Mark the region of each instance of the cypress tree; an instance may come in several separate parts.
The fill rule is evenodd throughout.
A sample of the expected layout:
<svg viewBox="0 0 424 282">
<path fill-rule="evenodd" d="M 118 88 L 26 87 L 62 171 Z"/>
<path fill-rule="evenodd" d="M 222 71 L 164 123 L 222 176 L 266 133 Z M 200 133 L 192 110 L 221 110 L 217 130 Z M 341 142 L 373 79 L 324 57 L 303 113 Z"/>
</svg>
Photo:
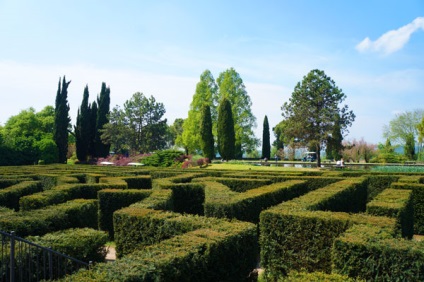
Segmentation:
<svg viewBox="0 0 424 282">
<path fill-rule="evenodd" d="M 235 136 L 234 123 L 230 101 L 224 97 L 219 105 L 218 112 L 217 132 L 218 134 L 218 149 L 221 157 L 225 160 L 233 159 L 235 154 Z"/>
<path fill-rule="evenodd" d="M 97 101 L 98 105 L 97 118 L 95 136 L 96 157 L 106 157 L 109 153 L 110 148 L 110 144 L 104 144 L 101 139 L 101 137 L 103 126 L 109 122 L 108 116 L 110 109 L 110 89 L 103 81 L 100 94 Z"/>
<path fill-rule="evenodd" d="M 271 148 L 270 141 L 270 133 L 268 119 L 266 115 L 265 116 L 263 124 L 262 146 L 262 158 L 265 158 L 270 159 Z"/>
<path fill-rule="evenodd" d="M 213 127 L 212 120 L 210 106 L 205 104 L 202 108 L 201 119 L 200 131 L 201 139 L 201 148 L 203 152 L 204 157 L 208 158 L 211 162 L 213 159 L 215 155 L 214 150 L 214 140 L 212 130 L 212 125 Z"/>
<path fill-rule="evenodd" d="M 89 93 L 88 86 L 84 87 L 83 99 L 81 105 L 78 111 L 76 127 L 75 126 L 76 148 L 76 154 L 79 161 L 86 162 L 89 151 L 90 139 L 90 109 L 88 100 L 89 98 Z"/>
<path fill-rule="evenodd" d="M 90 109 L 89 110 L 90 114 L 89 139 L 88 153 L 91 157 L 92 158 L 96 158 L 96 147 L 95 143 L 96 133 L 96 129 L 97 117 L 98 107 L 96 101 L 93 101 L 93 102 Z"/>
<path fill-rule="evenodd" d="M 67 82 L 64 75 L 61 85 L 60 78 L 59 80 L 57 93 L 55 103 L 55 115 L 54 130 L 53 134 L 54 136 L 54 140 L 58 149 L 58 159 L 59 163 L 67 163 L 68 141 L 68 127 L 71 120 L 69 116 L 69 106 L 67 98 L 67 89 L 71 81 Z"/>
</svg>

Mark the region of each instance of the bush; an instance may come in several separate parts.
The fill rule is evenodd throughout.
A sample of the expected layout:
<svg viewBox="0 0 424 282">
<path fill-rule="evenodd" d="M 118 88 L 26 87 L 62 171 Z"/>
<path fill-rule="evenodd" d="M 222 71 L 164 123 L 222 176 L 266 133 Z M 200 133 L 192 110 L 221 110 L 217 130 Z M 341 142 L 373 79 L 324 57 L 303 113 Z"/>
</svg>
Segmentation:
<svg viewBox="0 0 424 282">
<path fill-rule="evenodd" d="M 148 166 L 163 167 L 168 167 L 175 166 L 180 163 L 179 159 L 184 153 L 180 151 L 176 150 L 164 150 L 160 151 L 156 151 L 153 155 L 145 157 L 141 159 L 142 163 Z"/>
<path fill-rule="evenodd" d="M 91 261 L 96 262 L 104 262 L 108 250 L 104 247 L 108 239 L 106 232 L 99 231 L 89 228 L 84 228 L 78 229 L 69 229 L 47 234 L 41 237 L 39 236 L 31 236 L 26 239 L 39 245 L 50 248 L 56 251 L 87 263 Z"/>
</svg>

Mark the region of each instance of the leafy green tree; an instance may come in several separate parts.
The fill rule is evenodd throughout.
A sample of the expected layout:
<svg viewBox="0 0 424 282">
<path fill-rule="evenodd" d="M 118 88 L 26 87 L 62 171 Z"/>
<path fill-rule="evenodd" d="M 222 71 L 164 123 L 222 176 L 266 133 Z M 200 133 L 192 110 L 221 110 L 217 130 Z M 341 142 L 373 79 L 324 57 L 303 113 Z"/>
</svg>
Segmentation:
<svg viewBox="0 0 424 282">
<path fill-rule="evenodd" d="M 68 94 L 67 90 L 69 85 L 71 81 L 67 82 L 64 75 L 61 85 L 60 78 L 59 80 L 57 93 L 55 103 L 55 111 L 54 136 L 54 140 L 57 146 L 58 150 L 58 163 L 67 163 L 68 141 L 68 128 L 71 120 L 69 114 Z"/>
<path fill-rule="evenodd" d="M 262 158 L 265 158 L 270 159 L 271 148 L 270 141 L 270 133 L 268 119 L 266 115 L 265 116 L 263 124 L 262 144 Z"/>
<path fill-rule="evenodd" d="M 182 137 L 183 129 L 184 119 L 180 118 L 176 118 L 178 119 L 175 119 L 173 124 L 169 126 L 169 146 L 167 147 L 178 147 L 183 148 L 186 150 L 182 141 Z"/>
<path fill-rule="evenodd" d="M 320 166 L 321 162 L 320 152 L 322 147 L 325 146 L 329 135 L 333 132 L 338 115 L 340 118 L 339 124 L 342 135 L 353 122 L 355 118 L 354 112 L 348 110 L 348 105 L 339 108 L 339 104 L 345 100 L 346 96 L 335 84 L 335 82 L 322 71 L 316 69 L 311 71 L 296 85 L 289 102 L 285 102 L 282 107 L 282 115 L 286 120 L 289 125 L 289 129 L 284 133 L 294 138 L 298 138 L 300 142 L 309 147 L 314 146 L 317 154 L 317 165 Z"/>
<path fill-rule="evenodd" d="M 201 75 L 199 81 L 196 86 L 196 90 L 191 103 L 187 119 L 184 120 L 181 142 L 186 149 L 186 153 L 195 153 L 201 149 L 200 144 L 201 137 L 200 134 L 199 125 L 201 122 L 201 110 L 204 105 L 210 106 L 212 119 L 216 124 L 217 116 L 217 87 L 214 78 L 209 70 L 205 70 Z"/>
<path fill-rule="evenodd" d="M 109 123 L 104 125 L 103 129 L 101 130 L 102 134 L 101 136 L 102 142 L 107 142 L 105 143 L 111 144 L 111 149 L 116 153 L 123 154 L 127 153 L 130 149 L 129 145 L 130 141 L 131 131 L 126 118 L 125 112 L 121 110 L 119 106 L 115 106 L 112 110 L 109 116 Z"/>
<path fill-rule="evenodd" d="M 420 123 L 424 117 L 424 110 L 419 109 L 412 111 L 407 111 L 396 115 L 395 118 L 390 121 L 388 125 L 384 126 L 383 132 L 383 136 L 390 139 L 394 144 L 401 145 L 405 144 L 407 139 L 408 139 L 410 134 L 417 138 L 419 133 L 417 127 Z"/>
<path fill-rule="evenodd" d="M 97 114 L 96 126 L 95 137 L 95 149 L 96 157 L 105 157 L 109 154 L 110 148 L 110 144 L 104 143 L 101 140 L 101 131 L 103 128 L 103 126 L 109 122 L 108 117 L 110 109 L 110 88 L 106 86 L 106 82 L 102 82 L 101 91 L 98 97 L 97 102 L 98 107 Z"/>
<path fill-rule="evenodd" d="M 162 119 L 165 113 L 165 109 L 163 103 L 158 103 L 152 95 L 150 98 L 145 97 L 143 93 L 137 92 L 131 98 L 124 103 L 124 110 L 115 107 L 110 117 L 109 125 L 105 126 L 102 132 L 102 137 L 105 142 L 112 142 L 117 149 L 128 148 L 133 152 L 150 152 L 162 149 L 166 147 L 167 135 L 168 128 L 166 123 L 166 119 Z"/>
<path fill-rule="evenodd" d="M 410 133 L 407 137 L 406 142 L 404 148 L 404 155 L 410 160 L 414 160 L 415 158 L 415 139 L 413 133 Z"/>
<path fill-rule="evenodd" d="M 36 114 L 35 109 L 31 108 L 21 111 L 18 115 L 10 117 L 1 129 L 2 140 L 0 145 L 3 145 L 3 156 L 7 160 L 0 163 L 3 165 L 14 165 L 33 164 L 38 162 L 38 160 L 42 160 L 46 163 L 57 162 L 58 155 L 57 150 L 53 148 L 45 149 L 47 143 L 51 144 L 55 144 L 53 140 L 53 134 L 55 111 L 52 106 L 47 106 L 41 111 Z"/>
<path fill-rule="evenodd" d="M 83 162 L 87 161 L 88 156 L 89 152 L 90 138 L 91 135 L 90 130 L 90 113 L 89 100 L 88 102 L 89 97 L 89 93 L 88 86 L 84 87 L 83 99 L 81 105 L 78 111 L 76 124 L 75 128 L 76 148 L 76 155 L 79 161 Z"/>
<path fill-rule="evenodd" d="M 274 133 L 275 139 L 275 141 L 273 142 L 273 146 L 277 149 L 275 150 L 284 149 L 284 143 L 285 145 L 284 138 L 284 121 L 282 121 L 279 123 L 272 129 Z"/>
<path fill-rule="evenodd" d="M 249 152 L 255 149 L 259 145 L 259 140 L 253 136 L 255 136 L 253 131 L 256 126 L 256 119 L 251 110 L 252 103 L 248 94 L 245 88 L 245 86 L 239 74 L 232 68 L 230 68 L 220 74 L 217 80 L 217 84 L 219 88 L 218 96 L 216 100 L 221 101 L 224 97 L 228 99 L 232 106 L 232 111 L 234 123 L 235 137 L 236 142 L 235 145 L 235 158 L 241 158 L 244 152 Z"/>
<path fill-rule="evenodd" d="M 218 140 L 218 149 L 222 159 L 227 160 L 233 159 L 235 155 L 235 142 L 234 119 L 233 121 L 231 102 L 224 96 L 219 105 L 218 110 L 218 122 L 217 126 Z"/>
<path fill-rule="evenodd" d="M 204 105 L 202 109 L 201 118 L 200 130 L 201 134 L 201 147 L 203 154 L 203 156 L 209 159 L 210 161 L 214 159 L 215 155 L 214 144 L 214 139 L 212 131 L 212 126 L 213 128 L 211 113 L 210 106 L 206 105 Z"/>
</svg>

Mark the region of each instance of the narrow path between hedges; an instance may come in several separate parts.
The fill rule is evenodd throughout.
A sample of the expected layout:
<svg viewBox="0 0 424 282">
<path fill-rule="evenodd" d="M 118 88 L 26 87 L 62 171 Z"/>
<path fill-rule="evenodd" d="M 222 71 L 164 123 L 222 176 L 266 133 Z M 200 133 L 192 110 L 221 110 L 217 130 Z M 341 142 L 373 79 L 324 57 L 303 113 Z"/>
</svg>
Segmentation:
<svg viewBox="0 0 424 282">
<path fill-rule="evenodd" d="M 107 253 L 106 258 L 106 262 L 112 262 L 116 260 L 116 251 L 114 247 L 108 246 L 110 247 L 107 247 L 108 252 Z"/>
</svg>

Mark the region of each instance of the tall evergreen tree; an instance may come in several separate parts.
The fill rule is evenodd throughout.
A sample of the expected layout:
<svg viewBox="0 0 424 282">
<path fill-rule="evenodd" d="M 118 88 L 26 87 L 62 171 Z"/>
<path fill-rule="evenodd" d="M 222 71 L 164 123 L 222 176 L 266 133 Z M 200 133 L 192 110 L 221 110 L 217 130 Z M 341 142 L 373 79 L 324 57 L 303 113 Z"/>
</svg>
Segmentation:
<svg viewBox="0 0 424 282">
<path fill-rule="evenodd" d="M 98 106 L 96 126 L 95 137 L 96 157 L 106 157 L 109 153 L 110 148 L 110 144 L 104 144 L 101 139 L 101 137 L 103 126 L 109 122 L 108 117 L 110 110 L 110 88 L 106 87 L 106 83 L 103 81 L 100 94 L 97 102 Z"/>
<path fill-rule="evenodd" d="M 67 98 L 68 93 L 67 92 L 68 87 L 71 81 L 67 82 L 64 75 L 61 85 L 60 78 L 59 80 L 57 93 L 55 103 L 55 109 L 54 136 L 54 140 L 58 149 L 58 163 L 67 163 L 68 141 L 68 127 L 71 120 L 69 116 L 69 109 L 70 109 Z"/>
<path fill-rule="evenodd" d="M 201 141 L 201 148 L 203 152 L 203 156 L 209 159 L 210 161 L 214 159 L 215 155 L 214 150 L 214 140 L 212 130 L 212 126 L 213 128 L 210 106 L 205 104 L 202 108 L 200 129 Z"/>
<path fill-rule="evenodd" d="M 341 153 L 343 149 L 342 140 L 343 142 L 343 136 L 341 132 L 340 123 L 340 115 L 337 114 L 335 119 L 334 124 L 333 130 L 331 136 L 329 136 L 327 140 L 326 151 L 326 158 L 329 159 L 334 159 L 338 160 L 342 157 Z"/>
<path fill-rule="evenodd" d="M 270 133 L 268 119 L 266 115 L 265 116 L 263 124 L 262 146 L 262 158 L 265 158 L 270 159 L 271 148 L 270 141 Z"/>
<path fill-rule="evenodd" d="M 220 74 L 216 81 L 219 88 L 218 96 L 216 100 L 220 101 L 225 96 L 230 102 L 232 106 L 232 112 L 234 123 L 234 128 L 236 141 L 235 158 L 241 158 L 244 152 L 249 153 L 256 149 L 260 141 L 255 135 L 253 131 L 256 126 L 256 119 L 251 110 L 252 103 L 250 97 L 247 92 L 242 79 L 234 68 L 230 68 Z"/>
<path fill-rule="evenodd" d="M 96 156 L 96 131 L 97 115 L 98 109 L 97 102 L 93 101 L 90 110 L 89 108 L 90 116 L 90 122 L 89 139 L 88 154 L 93 158 L 97 157 Z"/>
<path fill-rule="evenodd" d="M 88 100 L 89 98 L 89 93 L 88 86 L 84 87 L 83 99 L 80 108 L 79 107 L 77 118 L 75 130 L 76 146 L 76 154 L 79 161 L 84 162 L 87 160 L 88 155 L 89 151 L 90 139 L 90 109 Z"/>
<path fill-rule="evenodd" d="M 218 142 L 218 149 L 222 159 L 226 160 L 233 159 L 235 155 L 235 149 L 236 151 L 235 144 L 236 140 L 235 139 L 234 122 L 232 113 L 231 102 L 226 98 L 224 96 L 219 105 L 218 110 L 218 120 L 217 124 Z"/>
<path fill-rule="evenodd" d="M 404 155 L 410 160 L 414 160 L 415 158 L 415 142 L 414 135 L 411 133 L 410 132 L 407 136 L 405 145 L 404 150 Z"/>
</svg>

